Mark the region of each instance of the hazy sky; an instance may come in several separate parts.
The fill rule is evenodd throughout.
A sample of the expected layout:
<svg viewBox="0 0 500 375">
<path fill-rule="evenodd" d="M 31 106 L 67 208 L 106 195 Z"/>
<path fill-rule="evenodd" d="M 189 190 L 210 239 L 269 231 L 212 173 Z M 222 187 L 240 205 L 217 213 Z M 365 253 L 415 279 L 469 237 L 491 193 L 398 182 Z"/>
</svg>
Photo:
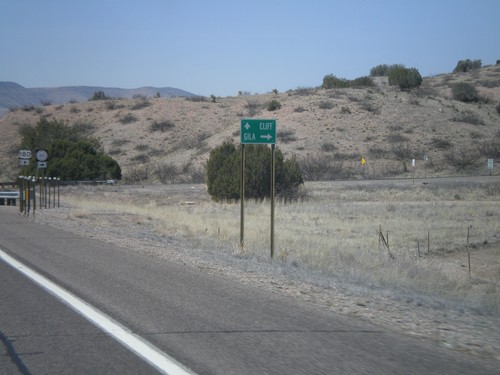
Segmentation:
<svg viewBox="0 0 500 375">
<path fill-rule="evenodd" d="M 495 64 L 500 57 L 500 0 L 315 0 L 206 0 L 0 0 L 0 81 L 14 81 L 26 87 L 52 87 L 74 85 L 84 85 L 132 88 L 144 86 L 175 87 L 201 95 L 233 96 L 240 91 L 263 93 L 276 89 L 280 91 L 321 85 L 323 77 L 328 74 L 350 79 L 369 74 L 371 68 L 377 65 L 401 63 L 409 67 L 416 67 L 423 76 L 451 72 L 458 61 L 466 58 L 482 60 L 483 64 Z"/>
</svg>

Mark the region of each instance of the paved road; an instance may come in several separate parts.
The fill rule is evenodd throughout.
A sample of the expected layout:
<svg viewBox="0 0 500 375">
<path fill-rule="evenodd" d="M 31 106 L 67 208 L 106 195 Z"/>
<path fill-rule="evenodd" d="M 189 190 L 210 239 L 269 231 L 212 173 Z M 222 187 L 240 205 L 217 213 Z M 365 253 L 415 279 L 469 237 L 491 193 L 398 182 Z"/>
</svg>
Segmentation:
<svg viewBox="0 0 500 375">
<path fill-rule="evenodd" d="M 496 374 L 495 362 L 485 361 L 443 348 L 430 342 L 394 334 L 378 327 L 354 320 L 249 286 L 236 285 L 229 280 L 187 266 L 166 262 L 155 257 L 140 255 L 129 249 L 124 249 L 34 223 L 17 214 L 15 207 L 0 207 L 0 249 L 4 251 L 99 309 L 199 374 Z M 115 374 L 138 373 L 155 373 L 154 369 L 60 302 L 0 260 L 0 374 L 97 373 Z"/>
</svg>

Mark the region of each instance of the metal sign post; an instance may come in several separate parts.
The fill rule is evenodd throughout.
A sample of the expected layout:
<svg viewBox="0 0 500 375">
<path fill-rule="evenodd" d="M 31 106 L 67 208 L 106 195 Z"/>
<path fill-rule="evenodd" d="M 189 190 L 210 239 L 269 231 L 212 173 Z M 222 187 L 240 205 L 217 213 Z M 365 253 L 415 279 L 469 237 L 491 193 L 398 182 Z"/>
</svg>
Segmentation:
<svg viewBox="0 0 500 375">
<path fill-rule="evenodd" d="M 243 249 L 244 243 L 244 212 L 245 168 L 245 144 L 271 144 L 272 157 L 271 164 L 271 201 L 270 246 L 270 254 L 272 259 L 274 256 L 274 221 L 275 187 L 275 155 L 276 133 L 276 120 L 272 119 L 241 119 L 241 162 L 240 185 L 240 245 Z"/>
</svg>

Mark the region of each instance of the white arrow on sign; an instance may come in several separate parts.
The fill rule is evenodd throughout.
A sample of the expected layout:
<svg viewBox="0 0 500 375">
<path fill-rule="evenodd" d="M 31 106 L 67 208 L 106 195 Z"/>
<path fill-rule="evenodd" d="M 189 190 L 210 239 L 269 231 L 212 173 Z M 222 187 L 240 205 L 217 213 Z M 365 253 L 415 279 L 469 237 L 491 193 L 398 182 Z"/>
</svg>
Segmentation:
<svg viewBox="0 0 500 375">
<path fill-rule="evenodd" d="M 247 122 L 244 126 L 246 130 L 249 130 L 251 127 L 249 123 Z"/>
<path fill-rule="evenodd" d="M 261 135 L 260 138 L 263 138 L 269 140 L 272 138 L 274 138 L 269 134 L 265 134 L 267 135 Z"/>
</svg>

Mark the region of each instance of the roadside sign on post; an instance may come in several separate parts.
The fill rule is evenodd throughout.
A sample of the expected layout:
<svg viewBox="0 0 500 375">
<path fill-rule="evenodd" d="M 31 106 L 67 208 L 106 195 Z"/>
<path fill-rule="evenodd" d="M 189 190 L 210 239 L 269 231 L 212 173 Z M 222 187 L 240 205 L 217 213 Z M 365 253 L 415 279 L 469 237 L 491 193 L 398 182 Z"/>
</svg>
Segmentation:
<svg viewBox="0 0 500 375">
<path fill-rule="evenodd" d="M 240 245 L 243 249 L 244 243 L 244 217 L 245 183 L 245 144 L 271 144 L 271 185 L 270 189 L 271 197 L 271 212 L 270 239 L 271 243 L 270 248 L 270 254 L 272 259 L 274 256 L 274 218 L 275 184 L 275 155 L 276 133 L 276 120 L 272 119 L 241 119 L 241 161 L 240 184 Z"/>
<path fill-rule="evenodd" d="M 241 144 L 276 144 L 276 120 L 272 119 L 241 119 Z"/>
</svg>

